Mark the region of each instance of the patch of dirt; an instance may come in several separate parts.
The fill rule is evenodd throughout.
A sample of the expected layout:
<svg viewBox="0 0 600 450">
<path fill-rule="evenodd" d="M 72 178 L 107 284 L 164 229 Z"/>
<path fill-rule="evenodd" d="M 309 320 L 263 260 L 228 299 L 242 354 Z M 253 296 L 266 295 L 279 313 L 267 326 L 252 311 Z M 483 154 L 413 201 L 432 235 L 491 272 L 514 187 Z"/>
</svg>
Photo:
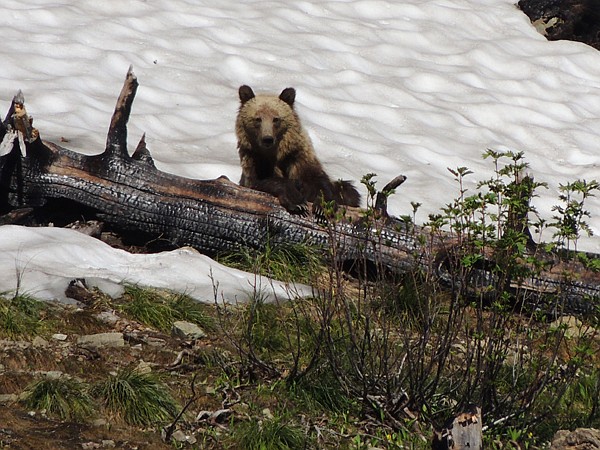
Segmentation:
<svg viewBox="0 0 600 450">
<path fill-rule="evenodd" d="M 172 449 L 173 447 L 163 443 L 157 433 L 140 431 L 132 428 L 107 427 L 56 421 L 41 417 L 39 414 L 31 415 L 27 412 L 13 405 L 9 408 L 5 407 L 0 408 L 0 448 L 24 450 L 70 450 L 88 448 L 94 448 L 96 443 L 101 449 L 104 441 L 106 449 L 110 440 L 114 443 L 114 448 L 122 449 L 155 450 Z"/>
<path fill-rule="evenodd" d="M 129 449 L 171 449 L 175 447 L 162 441 L 160 428 L 144 430 L 108 416 L 101 410 L 97 416 L 82 424 L 62 421 L 47 416 L 42 412 L 29 410 L 17 399 L 29 384 L 49 372 L 59 373 L 82 380 L 90 384 L 106 378 L 111 373 L 122 367 L 136 367 L 141 363 L 151 370 L 162 375 L 172 394 L 184 405 L 190 395 L 189 377 L 171 371 L 170 367 L 184 347 L 188 348 L 194 344 L 151 329 L 121 316 L 112 325 L 93 317 L 101 311 L 90 305 L 78 308 L 68 305 L 57 306 L 49 319 L 48 328 L 38 336 L 24 337 L 16 339 L 0 336 L 0 449 L 62 450 L 106 448 Z M 81 336 L 107 332 L 123 333 L 125 343 L 124 347 L 87 348 L 78 344 L 77 339 Z M 210 406 L 206 398 L 201 397 L 194 405 L 193 410 L 206 409 Z M 65 339 L 53 337 L 57 332 L 66 335 Z"/>
</svg>

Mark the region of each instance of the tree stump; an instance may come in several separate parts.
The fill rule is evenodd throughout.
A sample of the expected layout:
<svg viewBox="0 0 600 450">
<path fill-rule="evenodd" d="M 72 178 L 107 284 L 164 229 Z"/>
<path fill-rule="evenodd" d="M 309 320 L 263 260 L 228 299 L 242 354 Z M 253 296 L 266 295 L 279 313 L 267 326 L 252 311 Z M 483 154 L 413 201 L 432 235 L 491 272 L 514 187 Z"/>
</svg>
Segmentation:
<svg viewBox="0 0 600 450">
<path fill-rule="evenodd" d="M 432 445 L 432 450 L 481 450 L 483 446 L 481 407 L 472 406 L 468 411 L 460 413 L 448 421 L 442 430 L 435 433 Z"/>
</svg>

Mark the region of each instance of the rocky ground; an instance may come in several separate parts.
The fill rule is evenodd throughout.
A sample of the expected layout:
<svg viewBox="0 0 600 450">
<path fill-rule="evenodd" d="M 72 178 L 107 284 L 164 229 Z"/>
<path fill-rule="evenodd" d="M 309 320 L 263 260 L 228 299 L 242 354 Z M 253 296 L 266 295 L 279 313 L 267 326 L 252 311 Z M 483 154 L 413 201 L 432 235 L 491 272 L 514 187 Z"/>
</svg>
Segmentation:
<svg viewBox="0 0 600 450">
<path fill-rule="evenodd" d="M 184 322 L 171 333 L 162 333 L 117 314 L 108 302 L 91 302 L 77 306 L 54 305 L 38 335 L 18 339 L 0 338 L 0 448 L 39 450 L 115 448 L 124 449 L 167 449 L 175 447 L 162 441 L 160 429 L 129 426 L 119 419 L 106 414 L 100 414 L 85 424 L 64 422 L 47 416 L 43 411 L 31 411 L 22 403 L 22 393 L 32 381 L 45 377 L 71 377 L 91 383 L 122 367 L 135 366 L 141 371 L 153 371 L 162 375 L 183 406 L 190 393 L 189 377 L 178 368 L 183 350 L 210 344 L 210 338 L 197 339 L 202 331 L 186 329 Z M 216 410 L 221 406 L 213 397 L 200 395 L 193 409 Z M 195 441 L 181 431 L 173 436 L 183 445 Z"/>
</svg>

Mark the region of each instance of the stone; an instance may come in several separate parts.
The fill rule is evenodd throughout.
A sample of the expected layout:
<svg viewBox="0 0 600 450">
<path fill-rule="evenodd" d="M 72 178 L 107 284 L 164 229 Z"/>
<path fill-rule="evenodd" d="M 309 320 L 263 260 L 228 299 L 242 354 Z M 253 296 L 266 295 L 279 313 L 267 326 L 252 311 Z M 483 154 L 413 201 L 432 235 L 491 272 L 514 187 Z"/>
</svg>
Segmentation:
<svg viewBox="0 0 600 450">
<path fill-rule="evenodd" d="M 33 347 L 38 348 L 44 348 L 48 346 L 49 344 L 49 342 L 43 338 L 39 336 L 35 336 L 32 342 Z"/>
<path fill-rule="evenodd" d="M 147 362 L 142 360 L 142 362 L 141 360 L 136 368 L 136 372 L 142 374 L 148 374 L 152 372 L 152 368 L 151 364 Z"/>
<path fill-rule="evenodd" d="M 122 333 L 114 332 L 110 332 L 108 333 L 101 333 L 90 335 L 80 336 L 77 341 L 77 344 L 83 347 L 99 348 L 114 347 L 123 347 L 125 343 Z"/>
<path fill-rule="evenodd" d="M 600 430 L 591 428 L 579 428 L 573 431 L 561 430 L 556 433 L 551 443 L 550 450 L 596 450 L 600 449 Z"/>
<path fill-rule="evenodd" d="M 589 326 L 585 326 L 577 317 L 571 316 L 563 316 L 556 320 L 550 324 L 551 328 L 557 329 L 560 327 L 565 327 L 565 337 L 569 339 L 579 337 L 583 337 L 588 336 L 594 333 L 594 329 Z"/>
<path fill-rule="evenodd" d="M 91 423 L 92 426 L 99 427 L 108 427 L 108 425 L 109 425 L 107 420 L 103 418 L 100 418 L 93 420 Z"/>
<path fill-rule="evenodd" d="M 96 318 L 102 322 L 107 324 L 110 325 L 114 325 L 118 322 L 120 318 L 114 312 L 110 311 L 103 311 L 95 315 Z"/>
<path fill-rule="evenodd" d="M 172 435 L 172 439 L 173 439 L 178 442 L 185 442 L 187 441 L 187 437 L 184 432 L 180 430 L 176 430 Z"/>
<path fill-rule="evenodd" d="M 269 408 L 264 408 L 262 411 L 263 416 L 269 420 L 272 420 L 274 417 L 272 413 Z"/>
<path fill-rule="evenodd" d="M 52 339 L 60 341 L 64 341 L 66 340 L 68 336 L 65 334 L 59 333 L 57 333 L 52 335 Z"/>
<path fill-rule="evenodd" d="M 18 400 L 18 396 L 15 394 L 0 394 L 0 405 L 5 405 L 14 403 Z"/>
<path fill-rule="evenodd" d="M 83 450 L 91 450 L 100 448 L 100 444 L 93 442 L 89 442 L 85 443 L 82 443 L 81 446 Z"/>
<path fill-rule="evenodd" d="M 38 373 L 42 375 L 46 378 L 50 380 L 57 380 L 64 376 L 68 379 L 71 377 L 67 375 L 63 372 L 58 370 L 52 370 L 50 371 L 39 371 Z"/>
<path fill-rule="evenodd" d="M 171 332 L 174 337 L 178 337 L 182 339 L 200 339 L 206 337 L 206 333 L 197 325 L 189 322 L 183 321 L 174 321 Z"/>
</svg>

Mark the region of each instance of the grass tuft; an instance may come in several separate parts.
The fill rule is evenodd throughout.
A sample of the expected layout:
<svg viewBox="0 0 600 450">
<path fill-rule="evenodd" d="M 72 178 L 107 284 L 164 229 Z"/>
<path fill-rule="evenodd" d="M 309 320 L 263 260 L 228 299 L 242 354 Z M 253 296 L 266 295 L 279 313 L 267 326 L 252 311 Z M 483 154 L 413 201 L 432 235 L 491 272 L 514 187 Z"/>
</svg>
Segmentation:
<svg viewBox="0 0 600 450">
<path fill-rule="evenodd" d="M 137 286 L 127 286 L 119 310 L 131 318 L 144 324 L 167 333 L 171 329 L 173 322 L 181 320 L 192 322 L 206 329 L 213 329 L 212 318 L 205 313 L 205 306 L 185 294 L 178 294 L 151 289 L 142 288 Z"/>
<path fill-rule="evenodd" d="M 276 418 L 260 420 L 253 418 L 248 421 L 242 423 L 235 427 L 232 436 L 232 440 L 234 444 L 233 448 L 249 450 L 262 450 L 266 449 L 275 450 L 289 450 L 310 448 L 309 442 L 302 429 L 296 426 L 290 425 L 281 418 Z"/>
<path fill-rule="evenodd" d="M 99 399 L 107 410 L 116 417 L 123 419 L 127 424 L 139 426 L 147 426 L 165 422 L 170 420 L 177 414 L 178 405 L 166 387 L 154 373 L 141 373 L 131 369 L 122 369 L 114 375 L 109 376 L 107 380 L 96 385 L 92 391 L 93 396 Z"/>
<path fill-rule="evenodd" d="M 78 421 L 82 421 L 90 417 L 94 412 L 93 401 L 88 392 L 88 386 L 71 378 L 63 377 L 56 378 L 45 378 L 35 382 L 27 387 L 25 391 L 24 400 L 25 405 L 29 408 L 40 411 L 45 411 L 48 416 L 57 417 L 63 420 Z"/>
<path fill-rule="evenodd" d="M 19 338 L 38 335 L 42 327 L 42 314 L 45 308 L 45 304 L 26 295 L 21 294 L 10 299 L 0 298 L 0 335 L 4 335 L 10 338 Z"/>
<path fill-rule="evenodd" d="M 321 249 L 302 243 L 286 243 L 276 244 L 268 242 L 264 249 L 257 251 L 244 247 L 235 252 L 219 256 L 218 261 L 223 264 L 238 269 L 287 282 L 296 282 L 309 283 L 314 280 L 316 274 L 320 272 L 324 263 Z"/>
</svg>

